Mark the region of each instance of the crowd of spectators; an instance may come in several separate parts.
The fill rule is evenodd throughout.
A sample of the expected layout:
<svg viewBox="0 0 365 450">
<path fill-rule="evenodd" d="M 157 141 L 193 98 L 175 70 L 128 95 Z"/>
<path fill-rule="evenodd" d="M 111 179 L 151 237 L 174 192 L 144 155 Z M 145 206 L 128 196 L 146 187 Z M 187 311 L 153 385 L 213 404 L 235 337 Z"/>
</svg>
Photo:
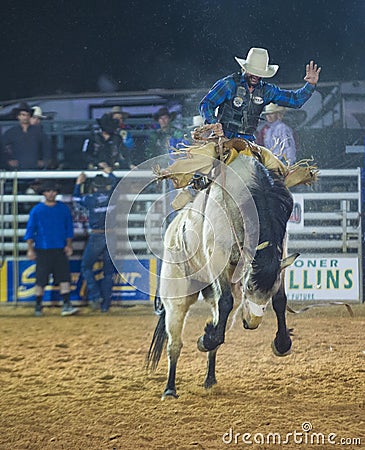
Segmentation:
<svg viewBox="0 0 365 450">
<path fill-rule="evenodd" d="M 119 106 L 113 106 L 110 110 L 99 117 L 85 134 L 81 141 L 75 137 L 81 134 L 66 133 L 65 148 L 69 139 L 72 143 L 69 148 L 57 149 L 55 139 L 43 127 L 42 122 L 48 118 L 42 111 L 39 106 L 32 106 L 23 102 L 13 110 L 13 118 L 17 123 L 7 128 L 0 137 L 0 168 L 4 170 L 19 171 L 30 170 L 65 169 L 70 170 L 74 169 L 97 170 L 100 163 L 106 163 L 114 169 L 125 170 L 130 170 L 140 163 L 160 154 L 166 154 L 180 142 L 188 142 L 186 137 L 190 131 L 183 126 L 175 124 L 177 113 L 165 107 L 160 108 L 151 118 L 155 122 L 147 128 L 143 136 L 134 137 L 132 128 L 128 123 L 129 114 Z M 61 158 L 57 155 L 65 155 Z"/>
<path fill-rule="evenodd" d="M 115 106 L 94 121 L 89 130 L 84 129 L 84 136 L 80 138 L 80 132 L 74 135 L 70 133 L 68 137 L 73 137 L 71 148 L 56 149 L 56 139 L 44 130 L 42 122 L 48 118 L 42 111 L 39 106 L 30 106 L 26 103 L 22 103 L 13 111 L 16 124 L 7 128 L 0 136 L 0 169 L 12 171 L 59 169 L 72 170 L 78 169 L 85 170 L 100 170 L 100 164 L 106 164 L 116 170 L 131 170 L 139 164 L 157 156 L 170 154 L 172 150 L 190 143 L 191 126 L 182 123 L 181 116 L 164 106 L 158 109 L 152 116 L 153 124 L 146 128 L 146 132 L 136 136 L 132 127 L 128 122 L 129 114 L 119 106 Z M 257 132 L 257 142 L 269 148 L 273 148 L 273 142 L 280 141 L 283 134 L 286 149 L 289 145 L 288 128 L 282 120 L 282 107 L 273 106 L 277 109 L 270 115 L 270 110 L 262 112 L 266 125 Z M 283 153 L 291 163 L 295 161 L 295 142 L 291 139 L 291 149 Z M 267 130 L 276 130 L 273 137 Z M 271 140 L 268 144 L 270 134 Z"/>
</svg>

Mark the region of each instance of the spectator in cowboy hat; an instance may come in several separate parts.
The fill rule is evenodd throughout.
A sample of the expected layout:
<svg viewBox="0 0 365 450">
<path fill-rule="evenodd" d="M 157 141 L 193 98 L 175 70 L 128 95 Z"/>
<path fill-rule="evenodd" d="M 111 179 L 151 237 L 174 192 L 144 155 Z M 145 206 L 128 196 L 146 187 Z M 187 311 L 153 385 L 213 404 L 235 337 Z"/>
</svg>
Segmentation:
<svg viewBox="0 0 365 450">
<path fill-rule="evenodd" d="M 16 119 L 17 118 L 20 112 L 25 112 L 29 113 L 30 117 L 33 113 L 33 110 L 28 103 L 24 102 L 20 102 L 19 106 L 13 108 L 13 112 Z"/>
<path fill-rule="evenodd" d="M 39 126 L 31 125 L 30 120 L 34 110 L 26 103 L 21 103 L 18 107 L 13 110 L 18 121 L 18 124 L 10 128 L 4 133 L 3 140 L 3 153 L 2 157 L 4 168 L 8 170 L 30 170 L 43 169 L 48 166 L 51 156 L 51 148 L 49 139 Z"/>
<path fill-rule="evenodd" d="M 43 115 L 42 110 L 39 106 L 33 106 L 32 109 L 32 114 L 30 120 L 31 125 L 40 125 L 41 121 L 41 119 L 47 119 L 47 116 Z"/>
<path fill-rule="evenodd" d="M 204 126 L 204 122 L 203 118 L 199 115 L 195 115 L 197 116 L 193 116 L 192 125 L 187 128 L 192 129 L 198 128 L 202 126 Z"/>
<path fill-rule="evenodd" d="M 96 120 L 100 127 L 100 129 L 92 134 L 89 138 L 85 140 L 82 151 L 84 152 L 89 170 L 90 169 L 97 169 L 105 165 L 113 168 L 125 170 L 132 168 L 130 157 L 130 150 L 124 146 L 122 139 L 120 135 L 119 121 L 111 117 L 110 113 L 105 113 L 102 117 Z"/>
<path fill-rule="evenodd" d="M 164 122 L 166 121 L 166 117 L 170 120 L 168 121 L 172 121 L 176 118 L 177 114 L 176 111 L 172 111 L 170 112 L 167 107 L 161 107 L 157 112 L 153 114 L 153 119 L 158 122 L 159 122 L 161 128 L 165 127 L 164 126 Z M 162 118 L 163 119 L 163 123 L 160 123 L 160 119 Z"/>
<path fill-rule="evenodd" d="M 153 118 L 158 124 L 158 128 L 152 132 L 147 143 L 145 151 L 145 160 L 161 155 L 168 155 L 172 149 L 177 148 L 180 143 L 187 143 L 184 139 L 184 132 L 172 124 L 177 114 L 175 111 L 170 112 L 167 107 L 161 107 L 157 112 L 153 114 Z"/>
<path fill-rule="evenodd" d="M 129 114 L 125 111 L 124 112 L 120 106 L 113 106 L 110 112 L 111 117 L 118 120 L 120 129 L 119 134 L 125 147 L 125 148 L 129 150 L 131 159 L 133 159 L 133 152 L 135 145 L 133 137 L 130 131 L 128 125 L 125 124 L 125 119 L 129 118 Z"/>
<path fill-rule="evenodd" d="M 204 126 L 204 120 L 201 115 L 196 115 L 192 117 L 192 124 L 188 126 L 187 127 L 189 137 L 191 136 L 196 129 L 201 127 Z M 195 141 L 193 140 L 195 139 L 191 138 L 192 141 Z"/>
<path fill-rule="evenodd" d="M 257 143 L 269 149 L 280 159 L 290 164 L 294 164 L 296 160 L 296 146 L 293 129 L 283 122 L 283 118 L 285 113 L 286 108 L 277 105 L 271 102 L 270 104 L 266 106 L 262 114 L 266 119 L 267 123 L 261 129 L 258 133 Z"/>
<path fill-rule="evenodd" d="M 267 50 L 262 48 L 250 48 L 246 59 L 235 57 L 240 66 L 241 70 L 216 82 L 200 103 L 200 113 L 207 124 L 221 122 L 225 136 L 229 138 L 237 137 L 255 141 L 254 133 L 257 127 L 260 115 L 266 105 L 271 103 L 290 108 L 300 108 L 312 95 L 319 78 L 321 68 L 311 60 L 306 66 L 305 84 L 302 88 L 295 90 L 284 90 L 273 84 L 267 83 L 264 79 L 273 77 L 279 69 L 278 65 L 269 64 L 269 55 Z M 218 115 L 214 114 L 218 107 Z"/>
<path fill-rule="evenodd" d="M 128 113 L 125 111 L 119 106 L 113 106 L 110 112 L 113 118 L 120 120 L 124 120 L 129 117 L 129 113 Z"/>
</svg>

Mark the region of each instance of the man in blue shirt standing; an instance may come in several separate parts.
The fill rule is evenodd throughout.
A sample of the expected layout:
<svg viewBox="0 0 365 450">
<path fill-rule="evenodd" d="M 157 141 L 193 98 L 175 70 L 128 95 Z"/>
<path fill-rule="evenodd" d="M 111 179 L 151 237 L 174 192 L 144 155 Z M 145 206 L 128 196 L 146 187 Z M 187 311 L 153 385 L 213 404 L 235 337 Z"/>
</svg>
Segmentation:
<svg viewBox="0 0 365 450">
<path fill-rule="evenodd" d="M 262 48 L 251 48 L 246 59 L 235 58 L 241 67 L 241 71 L 218 80 L 202 100 L 199 107 L 201 114 L 207 124 L 221 123 L 224 134 L 227 138 L 244 138 L 250 141 L 255 141 L 254 133 L 257 128 L 260 115 L 266 105 L 271 103 L 290 108 L 300 108 L 312 95 L 319 78 L 320 68 L 312 61 L 306 65 L 305 85 L 301 88 L 296 90 L 285 90 L 262 80 L 274 76 L 280 66 L 269 64 L 269 56 L 267 50 Z M 215 114 L 218 107 L 217 117 Z"/>
<path fill-rule="evenodd" d="M 44 291 L 44 287 L 48 284 L 50 274 L 53 274 L 55 285 L 59 285 L 64 304 L 61 312 L 61 316 L 67 316 L 77 314 L 78 308 L 73 307 L 70 300 L 71 282 L 69 259 L 73 252 L 72 246 L 73 230 L 73 225 L 71 213 L 68 207 L 64 203 L 55 200 L 59 189 L 52 183 L 48 183 L 43 186 L 42 192 L 45 198 L 45 202 L 38 203 L 30 212 L 26 233 L 23 239 L 27 242 L 28 248 L 27 255 L 30 260 L 36 261 L 36 276 L 35 295 L 36 297 L 35 316 L 42 316 L 42 300 Z"/>
<path fill-rule="evenodd" d="M 104 173 L 109 176 L 98 175 L 91 181 L 92 193 L 84 195 L 81 194 L 81 186 L 86 180 L 86 176 L 83 172 L 77 178 L 73 194 L 73 200 L 83 207 L 88 211 L 89 219 L 89 237 L 83 255 L 81 265 L 81 271 L 87 285 L 88 293 L 88 298 L 92 306 L 95 310 L 100 308 L 102 312 L 106 312 L 110 309 L 113 282 L 114 266 L 107 248 L 106 237 L 106 231 L 112 234 L 113 230 L 105 230 L 105 220 L 109 201 L 115 187 L 119 180 L 114 175 L 110 167 L 104 164 Z M 93 267 L 100 257 L 103 261 L 103 278 L 99 284 L 95 277 Z"/>
</svg>

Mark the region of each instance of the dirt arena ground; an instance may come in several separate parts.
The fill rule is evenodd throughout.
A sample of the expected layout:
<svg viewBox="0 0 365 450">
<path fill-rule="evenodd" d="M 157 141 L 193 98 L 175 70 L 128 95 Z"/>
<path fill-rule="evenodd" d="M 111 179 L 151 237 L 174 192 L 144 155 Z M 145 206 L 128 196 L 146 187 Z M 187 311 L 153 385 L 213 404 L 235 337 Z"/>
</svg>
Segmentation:
<svg viewBox="0 0 365 450">
<path fill-rule="evenodd" d="M 227 335 L 226 342 L 219 351 L 217 371 L 218 385 L 207 391 L 202 387 L 205 369 L 205 356 L 196 349 L 196 339 L 201 334 L 207 315 L 205 305 L 197 305 L 190 313 L 184 335 L 185 344 L 178 369 L 177 380 L 179 400 L 160 400 L 165 383 L 167 367 L 165 353 L 156 373 L 145 374 L 144 361 L 157 319 L 148 305 L 128 308 L 115 307 L 106 315 L 90 312 L 85 308 L 78 317 L 61 318 L 59 308 L 45 308 L 45 317 L 35 318 L 30 307 L 0 307 L 0 375 L 1 391 L 0 450 L 26 449 L 109 450 L 157 449 L 162 450 L 223 449 L 228 447 L 254 449 L 365 449 L 365 305 L 354 305 L 355 318 L 350 318 L 345 308 L 340 306 L 313 309 L 301 315 L 288 315 L 289 326 L 294 328 L 293 353 L 285 358 L 274 357 L 269 346 L 275 332 L 275 315 L 269 310 L 262 326 L 256 331 L 244 331 L 238 321 Z"/>
</svg>

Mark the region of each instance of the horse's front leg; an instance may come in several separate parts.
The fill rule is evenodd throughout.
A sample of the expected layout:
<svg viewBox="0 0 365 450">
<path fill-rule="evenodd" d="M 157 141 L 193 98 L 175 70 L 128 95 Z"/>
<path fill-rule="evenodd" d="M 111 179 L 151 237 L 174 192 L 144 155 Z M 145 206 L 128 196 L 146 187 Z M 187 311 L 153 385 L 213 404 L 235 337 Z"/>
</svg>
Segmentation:
<svg viewBox="0 0 365 450">
<path fill-rule="evenodd" d="M 199 337 L 197 344 L 199 350 L 204 352 L 211 351 L 215 349 L 220 345 L 224 343 L 226 326 L 229 315 L 233 308 L 233 298 L 231 290 L 230 284 L 227 283 L 222 289 L 221 295 L 218 302 L 218 309 L 217 318 L 211 322 L 206 325 L 204 335 Z"/>
<path fill-rule="evenodd" d="M 278 328 L 275 339 L 272 343 L 272 347 L 273 351 L 276 356 L 286 356 L 290 353 L 291 349 L 292 341 L 289 334 L 286 323 L 286 313 L 287 299 L 284 285 L 284 281 L 282 280 L 280 287 L 277 293 L 272 300 L 272 304 L 277 318 L 277 322 Z"/>
<path fill-rule="evenodd" d="M 216 348 L 208 352 L 206 377 L 204 382 L 204 386 L 206 389 L 210 388 L 217 383 L 215 372 L 216 364 L 216 356 L 219 346 Z"/>
</svg>

